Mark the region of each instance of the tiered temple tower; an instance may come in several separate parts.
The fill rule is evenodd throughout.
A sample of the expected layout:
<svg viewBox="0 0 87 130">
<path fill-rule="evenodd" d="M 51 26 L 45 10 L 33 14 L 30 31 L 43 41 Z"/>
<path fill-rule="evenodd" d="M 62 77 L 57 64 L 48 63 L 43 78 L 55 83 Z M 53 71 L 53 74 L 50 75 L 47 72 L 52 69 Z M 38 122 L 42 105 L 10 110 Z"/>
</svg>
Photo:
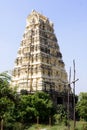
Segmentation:
<svg viewBox="0 0 87 130">
<path fill-rule="evenodd" d="M 12 82 L 13 86 L 18 86 L 17 91 L 19 92 L 23 89 L 24 89 L 31 92 L 43 90 L 49 91 L 50 90 L 61 92 L 67 91 L 67 87 L 65 87 L 65 85 L 68 81 L 67 80 L 67 74 L 65 70 L 65 67 L 60 50 L 56 36 L 54 32 L 53 23 L 46 17 L 39 13 L 34 10 L 33 10 L 29 16 L 27 18 L 26 23 L 27 21 L 25 31 L 22 39 L 20 47 L 18 51 L 16 60 L 15 61 L 15 66 L 13 71 Z"/>
</svg>

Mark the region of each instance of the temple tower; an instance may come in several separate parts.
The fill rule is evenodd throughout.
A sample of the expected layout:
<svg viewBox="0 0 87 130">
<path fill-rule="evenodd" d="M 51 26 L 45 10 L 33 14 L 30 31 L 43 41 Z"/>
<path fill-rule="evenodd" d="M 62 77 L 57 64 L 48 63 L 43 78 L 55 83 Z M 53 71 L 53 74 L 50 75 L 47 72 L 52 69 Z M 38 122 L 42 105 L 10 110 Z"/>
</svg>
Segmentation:
<svg viewBox="0 0 87 130">
<path fill-rule="evenodd" d="M 25 32 L 24 32 L 20 47 L 18 51 L 16 61 L 15 59 L 15 64 L 13 72 L 12 81 L 12 85 L 14 86 L 18 86 L 17 91 L 20 92 L 20 90 L 24 89 L 31 92 L 43 90 L 54 90 L 60 92 L 67 90 L 67 86 L 66 89 L 64 83 L 65 85 L 68 81 L 67 80 L 67 74 L 65 70 L 65 66 L 63 61 L 62 58 L 62 54 L 61 54 L 57 39 L 55 34 L 54 31 L 53 23 L 46 17 L 39 13 L 34 10 L 33 10 L 26 20 L 26 25 Z"/>
</svg>

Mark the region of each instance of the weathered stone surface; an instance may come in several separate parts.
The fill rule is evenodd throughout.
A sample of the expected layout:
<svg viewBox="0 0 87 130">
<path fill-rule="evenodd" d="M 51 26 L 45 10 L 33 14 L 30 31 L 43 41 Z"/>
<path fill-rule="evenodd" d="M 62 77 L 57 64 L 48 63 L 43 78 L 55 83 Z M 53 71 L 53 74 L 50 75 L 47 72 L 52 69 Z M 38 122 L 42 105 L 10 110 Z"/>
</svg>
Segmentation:
<svg viewBox="0 0 87 130">
<path fill-rule="evenodd" d="M 58 41 L 54 32 L 53 23 L 46 17 L 39 13 L 34 10 L 33 10 L 26 20 L 26 25 L 25 32 L 24 32 L 20 47 L 18 51 L 16 61 L 15 59 L 15 64 L 13 72 L 12 81 L 13 86 L 18 86 L 17 92 L 18 91 L 19 93 L 21 89 L 25 89 L 29 91 L 45 90 L 49 90 L 52 89 L 59 92 L 65 91 L 66 88 L 67 91 L 67 87 L 65 88 L 64 83 L 65 85 L 68 81 L 67 80 L 67 74 L 65 70 L 65 66 L 63 61 L 62 59 L 62 55 L 59 48 Z"/>
</svg>

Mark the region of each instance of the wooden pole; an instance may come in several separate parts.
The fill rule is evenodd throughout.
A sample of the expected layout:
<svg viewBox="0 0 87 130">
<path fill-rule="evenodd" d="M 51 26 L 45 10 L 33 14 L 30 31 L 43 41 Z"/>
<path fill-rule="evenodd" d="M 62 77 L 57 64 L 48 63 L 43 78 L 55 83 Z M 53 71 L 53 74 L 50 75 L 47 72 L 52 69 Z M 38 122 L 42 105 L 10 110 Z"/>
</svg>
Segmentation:
<svg viewBox="0 0 87 130">
<path fill-rule="evenodd" d="M 37 116 L 37 126 L 39 123 L 39 116 Z"/>
<path fill-rule="evenodd" d="M 1 121 L 1 130 L 3 130 L 3 118 Z"/>
<path fill-rule="evenodd" d="M 67 112 L 68 124 L 68 130 L 70 130 L 70 124 L 69 120 L 70 112 L 70 107 L 69 109 L 70 105 L 70 96 L 69 98 L 70 94 L 70 89 L 71 77 L 71 66 L 70 69 L 69 74 L 69 78 L 68 91 L 68 99 Z"/>
<path fill-rule="evenodd" d="M 74 130 L 76 126 L 76 122 L 75 111 L 75 73 L 76 75 L 75 66 L 75 60 L 73 60 L 74 75 L 73 80 L 74 81 L 73 84 L 73 100 L 74 109 L 73 112 L 74 110 L 73 114 L 74 124 Z"/>
<path fill-rule="evenodd" d="M 49 126 L 51 126 L 51 115 L 49 118 Z"/>
</svg>

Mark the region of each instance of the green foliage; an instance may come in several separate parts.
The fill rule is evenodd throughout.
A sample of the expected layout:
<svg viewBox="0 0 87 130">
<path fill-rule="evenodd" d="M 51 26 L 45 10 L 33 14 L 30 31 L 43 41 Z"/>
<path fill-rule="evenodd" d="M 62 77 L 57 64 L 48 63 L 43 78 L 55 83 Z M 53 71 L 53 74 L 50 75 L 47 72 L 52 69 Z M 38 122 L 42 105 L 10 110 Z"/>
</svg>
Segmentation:
<svg viewBox="0 0 87 130">
<path fill-rule="evenodd" d="M 37 92 L 33 94 L 28 94 L 27 91 L 22 90 L 20 95 L 17 94 L 16 91 L 12 90 L 9 84 L 8 79 L 9 78 L 3 78 L 3 77 L 1 74 L 0 81 L 0 120 L 4 119 L 4 128 L 7 130 L 14 129 L 12 130 L 22 129 L 20 130 L 24 129 L 24 126 L 26 126 L 32 123 L 36 123 L 37 119 L 37 115 L 39 118 L 39 122 L 42 123 L 48 123 L 49 121 L 49 115 L 52 118 L 54 114 L 56 111 L 55 111 L 53 103 L 50 98 L 49 94 L 48 94 L 44 92 Z M 57 106 L 61 108 L 57 109 L 57 115 L 58 114 L 62 112 L 62 115 L 61 113 L 60 118 L 64 119 L 63 118 L 65 114 L 63 109 L 62 106 Z"/>
<path fill-rule="evenodd" d="M 9 83 L 11 81 L 11 77 L 7 72 L 4 72 L 0 73 L 0 79 L 4 80 L 2 81 L 7 81 Z"/>
<path fill-rule="evenodd" d="M 48 121 L 50 115 L 53 115 L 54 114 L 53 109 L 53 105 L 51 100 L 50 99 L 49 95 L 47 93 L 41 92 L 37 92 L 32 95 L 20 95 L 20 99 L 17 110 L 18 112 L 17 116 L 18 115 L 17 119 L 22 122 L 27 123 L 34 121 L 33 122 L 36 120 L 37 116 L 39 116 L 40 120 L 41 121 L 45 122 L 47 118 Z"/>
<path fill-rule="evenodd" d="M 24 130 L 24 125 L 22 123 L 18 122 L 13 122 L 15 123 L 9 122 L 4 122 L 4 129 L 7 130 Z"/>
<path fill-rule="evenodd" d="M 9 87 L 9 84 L 7 80 L 2 80 L 4 79 L 0 78 L 0 119 L 5 118 L 7 111 L 9 113 L 11 110 L 11 113 L 14 106 L 14 104 L 11 97 L 10 96 L 10 95 L 12 91 Z"/>
<path fill-rule="evenodd" d="M 57 105 L 56 112 L 56 114 L 54 116 L 54 120 L 55 124 L 59 124 L 64 123 L 64 125 L 67 125 L 67 116 L 66 109 L 63 105 L 59 104 L 61 105 Z"/>
<path fill-rule="evenodd" d="M 33 106 L 36 110 L 38 115 L 35 116 L 39 116 L 42 120 L 46 120 L 46 118 L 49 118 L 49 115 L 53 115 L 53 104 L 51 100 L 50 101 L 50 96 L 46 93 L 42 92 L 38 92 L 34 94 L 32 98 L 32 102 Z"/>
<path fill-rule="evenodd" d="M 55 124 L 60 124 L 61 122 L 61 114 L 56 114 L 53 116 Z"/>
<path fill-rule="evenodd" d="M 82 130 L 87 130 L 87 123 L 84 123 L 82 127 Z"/>
<path fill-rule="evenodd" d="M 27 123 L 32 122 L 32 120 L 33 120 L 35 116 L 34 117 L 35 110 L 36 109 L 31 106 L 33 104 L 30 104 L 30 95 L 24 96 L 26 95 L 22 96 L 21 97 L 17 111 L 18 113 L 17 112 L 18 118 L 18 119 L 20 122 Z M 29 99 L 29 100 L 28 101 L 28 99 Z"/>
<path fill-rule="evenodd" d="M 8 89 L 8 82 L 6 81 L 2 81 L 4 80 L 0 79 L 0 98 L 7 95 Z"/>
<path fill-rule="evenodd" d="M 9 99 L 5 97 L 2 97 L 0 100 L 0 117 L 6 116 L 5 115 L 5 113 L 10 111 L 8 110 L 10 110 L 11 112 L 14 106 L 14 103 Z"/>
<path fill-rule="evenodd" d="M 80 118 L 85 119 L 83 120 L 87 121 L 87 105 L 86 107 L 87 101 L 87 93 L 80 93 L 78 102 L 76 108 L 77 112 L 78 111 Z"/>
<path fill-rule="evenodd" d="M 33 125 L 32 126 L 27 128 L 26 130 L 69 130 L 68 126 L 66 126 L 63 124 L 57 124 L 59 125 L 55 124 L 57 125 L 51 125 L 53 126 L 38 124 L 40 125 L 35 124 Z M 87 129 L 83 129 L 86 128 L 82 126 L 85 126 L 87 123 L 84 124 L 84 122 L 78 121 L 76 122 L 76 126 L 75 130 L 87 130 Z M 73 124 L 73 121 L 70 121 L 70 130 L 74 130 L 73 126 L 74 128 Z"/>
<path fill-rule="evenodd" d="M 12 125 L 15 121 L 15 116 L 14 112 L 15 108 L 16 105 L 18 100 L 17 95 L 17 93 L 11 89 L 9 85 L 8 78 L 4 78 L 4 74 L 3 77 L 1 73 L 0 76 L 0 122 L 3 118 L 4 122 L 4 128 L 7 130 L 12 128 Z"/>
</svg>

